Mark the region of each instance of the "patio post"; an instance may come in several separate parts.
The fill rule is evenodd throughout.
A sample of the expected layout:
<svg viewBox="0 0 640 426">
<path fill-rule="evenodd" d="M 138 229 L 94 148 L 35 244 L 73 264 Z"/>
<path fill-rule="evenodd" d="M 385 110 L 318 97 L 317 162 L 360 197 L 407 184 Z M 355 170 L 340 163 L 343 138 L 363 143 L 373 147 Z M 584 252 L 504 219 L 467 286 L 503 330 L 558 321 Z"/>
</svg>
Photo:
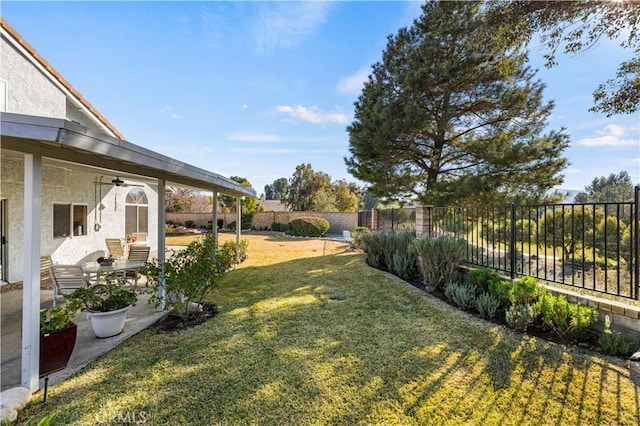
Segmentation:
<svg viewBox="0 0 640 426">
<path fill-rule="evenodd" d="M 217 225 L 218 213 L 218 195 L 217 190 L 213 192 L 212 202 L 213 206 L 212 208 L 213 212 L 212 223 L 212 234 L 216 249 L 218 246 L 218 229 Z"/>
<path fill-rule="evenodd" d="M 40 155 L 24 154 L 24 214 L 23 239 L 24 243 L 23 252 L 23 289 L 21 385 L 27 388 L 33 393 L 39 389 L 39 336 L 40 280 L 40 268 L 39 264 L 41 244 L 42 184 L 42 159 Z"/>
<path fill-rule="evenodd" d="M 236 223 L 236 247 L 239 247 L 240 241 L 242 223 L 241 222 L 241 209 L 242 197 L 237 197 L 236 216 L 237 214 Z M 239 261 L 239 250 L 236 250 L 236 261 Z"/>
<path fill-rule="evenodd" d="M 162 271 L 164 270 L 164 263 L 166 258 L 165 254 L 166 250 L 166 210 L 165 201 L 166 181 L 163 179 L 158 179 L 158 203 L 157 207 L 158 213 L 158 228 L 157 232 L 158 236 L 157 246 L 158 253 L 157 255 L 158 261 Z M 160 286 L 157 295 L 160 300 L 158 308 L 159 311 L 164 311 L 166 291 L 163 273 L 159 276 Z"/>
</svg>

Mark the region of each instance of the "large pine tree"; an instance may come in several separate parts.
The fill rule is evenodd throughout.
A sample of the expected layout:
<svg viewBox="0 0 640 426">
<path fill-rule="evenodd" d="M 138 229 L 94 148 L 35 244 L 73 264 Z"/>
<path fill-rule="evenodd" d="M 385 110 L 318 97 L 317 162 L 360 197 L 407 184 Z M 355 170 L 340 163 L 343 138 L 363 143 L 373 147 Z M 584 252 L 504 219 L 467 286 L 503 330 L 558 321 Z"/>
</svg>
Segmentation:
<svg viewBox="0 0 640 426">
<path fill-rule="evenodd" d="M 561 170 L 568 164 L 561 154 L 569 142 L 563 130 L 544 133 L 553 104 L 543 102 L 543 84 L 534 79 L 534 72 L 525 66 L 526 57 L 523 53 L 499 50 L 491 40 L 495 35 L 485 21 L 480 2 L 432 2 L 424 4 L 422 14 L 410 28 L 403 28 L 395 36 L 390 36 L 381 63 L 376 63 L 355 106 L 355 119 L 348 128 L 351 156 L 345 159 L 348 169 L 356 177 L 371 184 L 370 189 L 377 196 L 393 199 L 414 198 L 422 202 L 445 203 L 494 202 L 522 194 L 539 196 L 562 181 Z"/>
</svg>

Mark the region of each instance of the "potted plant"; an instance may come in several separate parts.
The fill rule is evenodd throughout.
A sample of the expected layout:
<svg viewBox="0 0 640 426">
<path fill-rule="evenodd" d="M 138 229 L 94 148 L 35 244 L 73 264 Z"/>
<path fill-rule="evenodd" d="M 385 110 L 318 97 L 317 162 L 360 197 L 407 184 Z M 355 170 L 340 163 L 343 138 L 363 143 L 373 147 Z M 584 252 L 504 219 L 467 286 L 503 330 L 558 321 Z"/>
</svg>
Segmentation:
<svg viewBox="0 0 640 426">
<path fill-rule="evenodd" d="M 118 334 L 122 332 L 128 310 L 137 303 L 137 298 L 135 292 L 124 288 L 125 280 L 118 281 L 112 278 L 104 284 L 100 284 L 87 288 L 79 288 L 69 295 L 64 296 L 70 308 L 86 312 L 91 321 L 94 332 L 97 337 L 110 337 Z"/>
<path fill-rule="evenodd" d="M 59 306 L 40 310 L 40 342 L 39 371 L 40 377 L 42 377 L 66 367 L 71 356 L 75 345 L 77 334 L 77 326 L 72 320 L 75 314 L 75 311 L 65 306 Z"/>
<path fill-rule="evenodd" d="M 236 261 L 235 253 L 230 245 L 216 246 L 215 240 L 212 234 L 208 233 L 202 239 L 194 240 L 184 249 L 178 251 L 170 250 L 170 255 L 161 265 L 156 258 L 151 262 L 146 263 L 140 272 L 147 277 L 147 286 L 152 287 L 154 291 L 149 301 L 157 306 L 163 305 L 165 310 L 170 314 L 187 321 L 196 311 L 192 309 L 194 305 L 200 307 L 219 280 L 233 265 Z M 164 286 L 165 297 L 158 296 L 160 288 Z"/>
</svg>

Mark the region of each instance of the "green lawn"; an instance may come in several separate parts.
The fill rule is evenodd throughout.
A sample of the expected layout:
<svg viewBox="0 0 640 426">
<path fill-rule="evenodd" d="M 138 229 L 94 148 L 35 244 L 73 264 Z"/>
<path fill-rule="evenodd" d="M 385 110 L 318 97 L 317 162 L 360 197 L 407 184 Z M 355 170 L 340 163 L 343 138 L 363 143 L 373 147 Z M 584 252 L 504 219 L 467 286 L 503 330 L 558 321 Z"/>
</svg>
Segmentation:
<svg viewBox="0 0 640 426">
<path fill-rule="evenodd" d="M 250 257 L 240 268 L 228 274 L 213 298 L 220 308 L 219 315 L 204 324 L 182 332 L 167 334 L 147 329 L 68 380 L 51 388 L 46 406 L 36 400 L 26 412 L 35 419 L 57 412 L 59 424 L 117 424 L 127 417 L 155 425 L 258 424 L 289 425 L 312 424 L 577 424 L 637 425 L 640 417 L 639 388 L 631 382 L 625 362 L 528 337 L 467 315 L 423 293 L 396 278 L 366 266 L 363 255 L 345 251 L 346 245 L 318 240 L 290 239 L 272 235 L 247 235 Z"/>
</svg>

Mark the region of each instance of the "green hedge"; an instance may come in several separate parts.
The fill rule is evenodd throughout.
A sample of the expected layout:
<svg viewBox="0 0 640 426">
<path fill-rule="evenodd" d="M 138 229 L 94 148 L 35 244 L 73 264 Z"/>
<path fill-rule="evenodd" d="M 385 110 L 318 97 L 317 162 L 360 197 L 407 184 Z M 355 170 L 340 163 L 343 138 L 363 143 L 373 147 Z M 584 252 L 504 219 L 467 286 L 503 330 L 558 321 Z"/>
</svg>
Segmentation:
<svg viewBox="0 0 640 426">
<path fill-rule="evenodd" d="M 289 224 L 289 229 L 287 230 L 287 234 L 296 236 L 313 237 L 320 237 L 326 234 L 330 226 L 329 222 L 326 219 L 310 217 L 305 218 L 293 219 Z"/>
</svg>

